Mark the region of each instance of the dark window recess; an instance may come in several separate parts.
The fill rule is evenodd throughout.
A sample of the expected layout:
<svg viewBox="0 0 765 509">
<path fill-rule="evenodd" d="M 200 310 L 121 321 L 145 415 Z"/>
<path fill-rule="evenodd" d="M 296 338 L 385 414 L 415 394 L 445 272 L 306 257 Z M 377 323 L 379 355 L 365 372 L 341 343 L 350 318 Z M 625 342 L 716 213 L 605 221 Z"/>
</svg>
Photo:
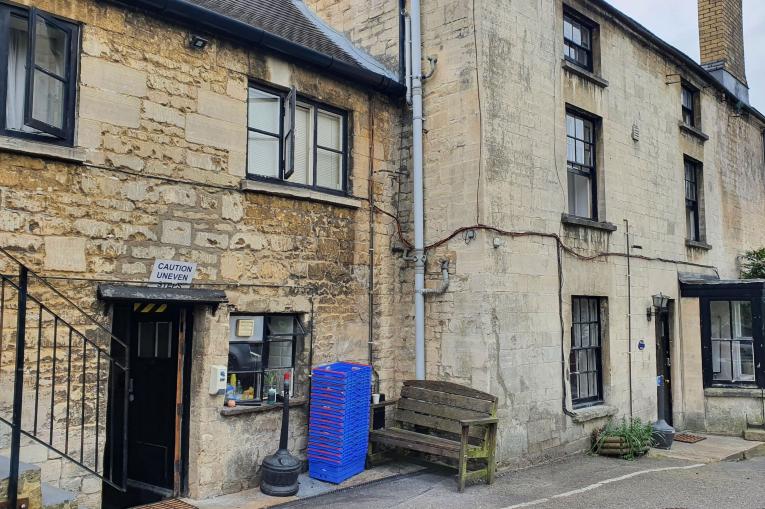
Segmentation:
<svg viewBox="0 0 765 509">
<path fill-rule="evenodd" d="M 569 214 L 579 217 L 597 220 L 596 196 L 595 137 L 595 127 L 593 121 L 569 111 L 566 116 L 567 144 L 567 163 Z"/>
<path fill-rule="evenodd" d="M 590 405 L 602 402 L 602 371 L 600 299 L 595 297 L 574 297 L 572 303 L 572 316 L 571 349 L 569 357 L 570 379 L 572 403 L 575 407 Z"/>
<path fill-rule="evenodd" d="M 592 29 L 567 14 L 564 14 L 564 24 L 563 28 L 564 38 L 564 58 L 573 63 L 590 71 L 593 71 L 592 52 Z"/>
<path fill-rule="evenodd" d="M 686 159 L 684 165 L 685 171 L 685 202 L 687 237 L 690 241 L 702 241 L 700 228 L 699 207 L 699 193 L 700 165 L 697 163 Z"/>
<path fill-rule="evenodd" d="M 697 96 L 698 92 L 686 85 L 681 85 L 681 92 L 682 114 L 682 120 L 685 124 L 693 127 L 697 127 L 697 114 L 696 110 Z"/>
<path fill-rule="evenodd" d="M 311 188 L 343 195 L 347 188 L 347 115 L 342 111 L 302 98 L 298 98 L 294 89 L 286 95 L 274 90 L 250 87 L 248 103 L 248 146 L 247 167 L 248 177 Z"/>
<path fill-rule="evenodd" d="M 3 135 L 69 145 L 73 143 L 77 67 L 78 27 L 34 8 L 28 10 L 18 7 L 0 4 L 0 103 L 0 131 Z"/>
<path fill-rule="evenodd" d="M 756 379 L 755 374 L 755 363 L 752 306 L 752 301 L 746 300 L 713 300 L 709 302 L 710 324 L 711 358 L 712 383 L 749 384 L 754 384 Z"/>
<path fill-rule="evenodd" d="M 281 396 L 284 373 L 289 372 L 292 376 L 295 366 L 297 340 L 306 334 L 298 318 L 293 315 L 231 315 L 230 320 L 230 333 L 226 398 L 236 400 L 238 405 L 258 404 L 267 398 L 268 390 L 272 388 Z M 289 378 L 294 384 L 294 376 Z"/>
</svg>

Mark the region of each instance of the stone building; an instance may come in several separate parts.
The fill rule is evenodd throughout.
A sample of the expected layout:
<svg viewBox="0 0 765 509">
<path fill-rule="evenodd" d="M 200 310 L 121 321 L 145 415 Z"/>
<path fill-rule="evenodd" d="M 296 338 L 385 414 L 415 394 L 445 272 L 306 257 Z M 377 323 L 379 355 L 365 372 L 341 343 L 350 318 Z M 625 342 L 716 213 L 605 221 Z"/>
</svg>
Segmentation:
<svg viewBox="0 0 765 509">
<path fill-rule="evenodd" d="M 82 507 L 104 507 L 122 507 L 176 494 L 204 498 L 255 486 L 260 462 L 278 446 L 280 411 L 266 404 L 271 388 L 280 392 L 283 373 L 292 374 L 291 450 L 304 456 L 308 366 L 338 360 L 368 362 L 373 339 L 380 359 L 394 359 L 399 338 L 378 341 L 395 314 L 401 261 L 384 256 L 395 228 L 373 207 L 391 209 L 400 167 L 402 86 L 392 72 L 328 27 L 300 1 L 286 0 L 240 3 L 231 1 L 155 2 L 104 2 L 93 0 L 27 0 L 0 3 L 1 92 L 0 175 L 3 292 L 0 351 L 2 425 L 0 453 L 8 456 L 18 309 L 19 262 L 44 279 L 30 275 L 26 325 L 22 462 L 38 465 L 41 482 L 76 493 Z M 159 274 L 194 277 L 189 287 L 167 289 L 154 284 Z M 124 472 L 129 480 L 125 496 L 97 476 L 118 484 Z M 228 368 L 228 375 L 217 381 L 219 368 Z M 129 360 L 120 341 L 131 345 Z"/>
<path fill-rule="evenodd" d="M 500 396 L 499 451 L 501 464 L 523 464 L 582 450 L 589 445 L 590 432 L 612 416 L 657 419 L 657 374 L 666 379 L 665 413 L 676 428 L 738 435 L 763 423 L 762 282 L 739 282 L 739 257 L 747 250 L 763 247 L 765 212 L 765 117 L 748 103 L 740 0 L 700 0 L 701 66 L 604 1 L 576 0 L 529 2 L 439 0 L 422 2 L 422 53 L 431 63 L 424 86 L 424 218 L 430 285 L 438 284 L 440 261 L 449 260 L 451 285 L 445 294 L 427 299 L 425 364 L 428 378 L 456 381 Z M 375 1 L 369 10 L 350 0 L 307 0 L 307 4 L 364 49 L 383 59 L 398 34 L 390 21 L 400 9 L 393 1 Z M 414 351 L 410 343 L 398 363 L 400 376 L 413 373 Z M 410 210 L 402 210 L 400 220 L 408 227 Z"/>
</svg>

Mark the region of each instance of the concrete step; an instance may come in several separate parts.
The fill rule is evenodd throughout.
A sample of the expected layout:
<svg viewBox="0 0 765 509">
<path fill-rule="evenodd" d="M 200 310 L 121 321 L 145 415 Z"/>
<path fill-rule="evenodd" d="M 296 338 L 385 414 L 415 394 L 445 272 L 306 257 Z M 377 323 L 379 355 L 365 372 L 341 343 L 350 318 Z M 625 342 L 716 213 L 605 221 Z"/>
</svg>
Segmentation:
<svg viewBox="0 0 765 509">
<path fill-rule="evenodd" d="M 744 440 L 754 441 L 765 442 L 765 429 L 759 428 L 747 428 L 744 432 Z"/>
<path fill-rule="evenodd" d="M 37 465 L 20 462 L 19 467 L 19 490 L 18 498 L 29 498 L 29 509 L 36 509 L 42 507 L 40 468 Z M 10 459 L 4 456 L 0 456 L 0 500 L 7 500 L 8 496 L 8 483 L 10 468 Z"/>
</svg>

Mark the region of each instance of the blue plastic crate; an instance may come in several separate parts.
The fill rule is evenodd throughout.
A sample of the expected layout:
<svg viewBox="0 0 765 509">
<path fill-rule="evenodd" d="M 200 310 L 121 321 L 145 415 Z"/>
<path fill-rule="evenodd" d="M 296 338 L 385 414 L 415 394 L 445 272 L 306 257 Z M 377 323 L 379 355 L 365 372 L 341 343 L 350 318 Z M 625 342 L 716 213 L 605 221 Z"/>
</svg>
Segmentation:
<svg viewBox="0 0 765 509">
<path fill-rule="evenodd" d="M 309 473 L 310 477 L 323 481 L 338 484 L 351 477 L 363 471 L 365 467 L 365 460 L 363 457 L 350 462 L 337 464 L 332 462 L 310 459 L 309 457 Z"/>
</svg>

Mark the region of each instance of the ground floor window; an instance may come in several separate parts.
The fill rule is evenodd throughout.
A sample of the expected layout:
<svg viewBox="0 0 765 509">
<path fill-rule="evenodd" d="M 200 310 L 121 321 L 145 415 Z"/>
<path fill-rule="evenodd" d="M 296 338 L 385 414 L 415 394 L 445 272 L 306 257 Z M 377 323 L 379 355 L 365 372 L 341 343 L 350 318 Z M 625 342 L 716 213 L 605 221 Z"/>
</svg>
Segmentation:
<svg viewBox="0 0 765 509">
<path fill-rule="evenodd" d="M 602 402 L 602 370 L 601 347 L 601 299 L 597 297 L 574 297 L 572 301 L 572 318 L 571 349 L 569 357 L 570 379 L 572 398 L 572 404 L 576 407 L 591 405 Z"/>
<path fill-rule="evenodd" d="M 281 395 L 284 373 L 294 374 L 297 339 L 305 334 L 304 330 L 297 315 L 231 315 L 230 320 L 230 333 L 228 363 L 228 374 L 226 398 L 236 400 L 238 404 L 258 404 L 267 398 L 270 389 L 275 389 Z M 290 376 L 291 384 L 295 376 Z"/>
<path fill-rule="evenodd" d="M 755 381 L 754 338 L 753 333 L 752 302 L 748 300 L 713 300 L 709 302 L 710 318 L 710 332 L 712 371 L 712 381 L 717 382 L 738 383 Z"/>
</svg>

